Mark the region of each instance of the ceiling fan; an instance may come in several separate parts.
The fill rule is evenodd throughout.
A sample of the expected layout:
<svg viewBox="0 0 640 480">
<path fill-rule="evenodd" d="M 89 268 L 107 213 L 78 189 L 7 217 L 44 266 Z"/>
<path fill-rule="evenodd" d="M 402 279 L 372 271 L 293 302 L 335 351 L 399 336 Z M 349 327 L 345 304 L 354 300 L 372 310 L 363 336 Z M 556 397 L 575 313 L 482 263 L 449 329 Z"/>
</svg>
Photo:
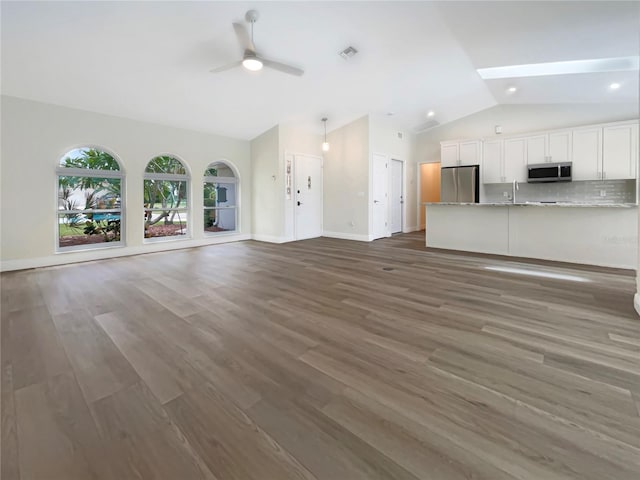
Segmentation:
<svg viewBox="0 0 640 480">
<path fill-rule="evenodd" d="M 238 23 L 233 23 L 233 27 L 240 43 L 244 51 L 242 60 L 236 62 L 212 69 L 210 73 L 219 73 L 241 65 L 246 69 L 252 71 L 256 71 L 260 70 L 264 67 L 268 67 L 288 74 L 300 76 L 305 72 L 302 69 L 264 58 L 258 55 L 253 40 L 253 28 L 255 23 L 259 17 L 259 13 L 255 10 L 246 11 L 245 20 L 251 24 L 251 34 L 250 36 L 244 24 Z"/>
</svg>

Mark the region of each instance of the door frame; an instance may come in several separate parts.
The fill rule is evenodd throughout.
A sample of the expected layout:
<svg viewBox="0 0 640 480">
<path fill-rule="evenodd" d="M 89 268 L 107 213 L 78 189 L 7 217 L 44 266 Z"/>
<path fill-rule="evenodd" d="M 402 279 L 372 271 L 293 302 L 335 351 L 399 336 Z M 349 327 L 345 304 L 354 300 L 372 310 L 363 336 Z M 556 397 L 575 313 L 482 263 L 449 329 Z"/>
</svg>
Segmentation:
<svg viewBox="0 0 640 480">
<path fill-rule="evenodd" d="M 297 159 L 302 156 L 309 157 L 320 161 L 320 168 L 321 174 L 320 183 L 322 187 L 320 190 L 320 236 L 322 235 L 324 224 L 324 158 L 321 156 L 311 154 L 288 152 L 287 153 L 293 157 L 291 165 L 292 169 L 291 174 L 291 183 L 293 190 L 292 189 L 290 214 L 292 217 L 292 224 L 293 228 L 292 233 L 294 241 L 298 241 L 298 230 L 296 210 L 296 196 L 297 186 L 296 182 L 297 168 Z"/>
</svg>

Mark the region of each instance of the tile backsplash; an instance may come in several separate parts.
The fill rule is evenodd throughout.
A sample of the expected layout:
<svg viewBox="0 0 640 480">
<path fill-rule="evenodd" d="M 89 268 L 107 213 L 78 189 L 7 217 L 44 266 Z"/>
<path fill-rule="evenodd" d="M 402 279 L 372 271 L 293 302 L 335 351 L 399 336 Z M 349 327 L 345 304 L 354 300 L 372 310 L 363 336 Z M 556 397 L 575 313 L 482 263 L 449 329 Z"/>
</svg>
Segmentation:
<svg viewBox="0 0 640 480">
<path fill-rule="evenodd" d="M 520 183 L 516 198 L 518 202 L 536 201 L 555 202 L 598 203 L 602 204 L 615 203 L 636 203 L 636 180 L 597 180 L 595 181 L 581 181 L 531 184 L 527 183 Z M 512 184 L 485 184 L 485 198 L 484 202 L 489 203 L 511 201 Z M 504 192 L 508 193 L 508 198 L 504 196 Z"/>
</svg>

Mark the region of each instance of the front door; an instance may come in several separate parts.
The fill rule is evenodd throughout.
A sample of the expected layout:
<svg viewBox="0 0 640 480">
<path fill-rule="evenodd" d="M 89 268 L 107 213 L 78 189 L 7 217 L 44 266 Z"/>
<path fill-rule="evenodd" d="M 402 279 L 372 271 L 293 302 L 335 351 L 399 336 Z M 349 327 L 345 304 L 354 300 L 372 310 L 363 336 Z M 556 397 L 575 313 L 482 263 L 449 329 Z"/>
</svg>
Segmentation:
<svg viewBox="0 0 640 480">
<path fill-rule="evenodd" d="M 299 240 L 318 237 L 322 236 L 322 224 L 323 220 L 322 199 L 323 186 L 322 167 L 322 158 L 305 155 L 295 155 L 294 159 L 295 181 L 295 193 L 294 197 L 295 205 L 295 239 Z"/>
<path fill-rule="evenodd" d="M 403 228 L 403 206 L 404 202 L 403 181 L 403 162 L 398 160 L 391 160 L 391 167 L 390 178 L 391 182 L 390 195 L 390 206 L 391 228 L 391 233 L 401 233 Z"/>
<path fill-rule="evenodd" d="M 386 156 L 378 154 L 373 154 L 373 169 L 372 210 L 372 231 L 373 239 L 383 238 L 388 236 L 388 180 L 388 161 Z"/>
</svg>

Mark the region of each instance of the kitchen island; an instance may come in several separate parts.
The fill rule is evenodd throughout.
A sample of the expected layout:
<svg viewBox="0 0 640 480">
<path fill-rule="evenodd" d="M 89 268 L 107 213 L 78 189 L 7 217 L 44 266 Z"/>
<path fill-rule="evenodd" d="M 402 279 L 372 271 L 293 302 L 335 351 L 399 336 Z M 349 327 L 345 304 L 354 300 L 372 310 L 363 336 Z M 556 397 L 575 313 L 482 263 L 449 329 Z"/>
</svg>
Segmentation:
<svg viewBox="0 0 640 480">
<path fill-rule="evenodd" d="M 426 203 L 426 247 L 493 254 L 631 269 L 637 268 L 638 223 L 637 205 L 624 204 L 541 203 L 535 202 L 509 203 Z"/>
</svg>

